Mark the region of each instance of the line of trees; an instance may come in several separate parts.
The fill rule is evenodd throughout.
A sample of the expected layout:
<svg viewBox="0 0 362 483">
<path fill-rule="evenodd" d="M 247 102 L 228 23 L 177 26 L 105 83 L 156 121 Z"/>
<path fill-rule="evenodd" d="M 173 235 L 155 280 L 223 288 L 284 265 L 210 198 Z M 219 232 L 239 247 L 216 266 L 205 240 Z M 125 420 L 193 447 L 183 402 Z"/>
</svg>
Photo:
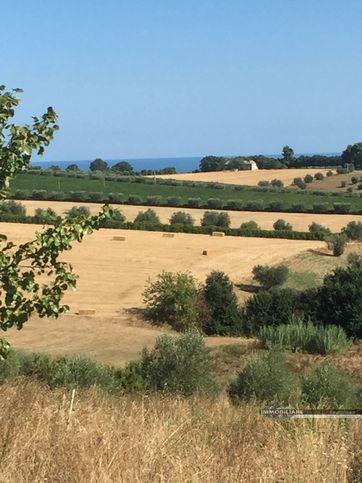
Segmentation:
<svg viewBox="0 0 362 483">
<path fill-rule="evenodd" d="M 218 171 L 230 169 L 247 169 L 247 161 L 254 160 L 259 169 L 307 168 L 308 167 L 341 167 L 347 165 L 352 165 L 357 169 L 362 169 L 362 142 L 348 145 L 341 155 L 337 155 L 329 156 L 317 154 L 313 155 L 302 155 L 296 157 L 293 149 L 287 145 L 283 147 L 281 157 L 279 158 L 258 155 L 230 157 L 216 156 L 209 155 L 204 157 L 200 162 L 199 169 L 204 172 L 211 171 Z"/>
</svg>

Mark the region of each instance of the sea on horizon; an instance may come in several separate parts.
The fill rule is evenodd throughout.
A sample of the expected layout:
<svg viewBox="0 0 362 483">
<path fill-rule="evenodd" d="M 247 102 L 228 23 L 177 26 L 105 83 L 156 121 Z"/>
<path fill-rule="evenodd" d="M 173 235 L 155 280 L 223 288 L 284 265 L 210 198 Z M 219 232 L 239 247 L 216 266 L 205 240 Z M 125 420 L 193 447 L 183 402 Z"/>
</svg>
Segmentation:
<svg viewBox="0 0 362 483">
<path fill-rule="evenodd" d="M 203 156 L 196 156 L 194 157 L 180 157 L 158 158 L 144 158 L 130 159 L 124 158 L 105 160 L 111 166 L 120 161 L 126 161 L 130 163 L 135 171 L 148 170 L 160 170 L 167 167 L 174 167 L 177 172 L 190 172 L 199 169 L 199 164 Z M 44 161 L 38 160 L 30 162 L 32 166 L 40 166 L 44 169 L 46 169 L 53 165 L 57 165 L 64 170 L 69 164 L 77 164 L 82 171 L 88 171 L 90 163 L 94 160 L 81 160 L 59 161 Z M 267 157 L 277 158 L 281 157 L 281 154 L 268 154 Z M 333 156 L 341 153 L 314 153 L 316 154 Z M 303 154 L 310 155 L 310 153 L 298 153 L 296 156 Z"/>
<path fill-rule="evenodd" d="M 177 172 L 189 172 L 198 169 L 202 156 L 197 157 L 189 157 L 167 158 L 148 158 L 128 159 L 124 158 L 109 160 L 104 160 L 111 166 L 120 161 L 126 161 L 130 163 L 135 171 L 148 170 L 159 170 L 168 167 L 174 167 Z M 35 161 L 30 163 L 34 166 L 40 166 L 45 169 L 53 165 L 58 165 L 61 169 L 65 169 L 69 164 L 77 164 L 81 170 L 85 171 L 89 170 L 89 165 L 94 160 L 74 160 L 72 161 Z"/>
</svg>

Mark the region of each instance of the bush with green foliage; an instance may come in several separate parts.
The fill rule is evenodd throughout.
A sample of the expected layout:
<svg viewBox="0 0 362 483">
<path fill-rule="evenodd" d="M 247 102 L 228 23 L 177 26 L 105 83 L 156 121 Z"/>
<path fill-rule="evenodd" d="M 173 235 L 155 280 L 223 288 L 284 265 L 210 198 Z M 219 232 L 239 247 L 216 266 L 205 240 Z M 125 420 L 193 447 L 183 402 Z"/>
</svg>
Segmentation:
<svg viewBox="0 0 362 483">
<path fill-rule="evenodd" d="M 278 188 L 282 188 L 284 185 L 283 181 L 282 181 L 278 179 L 273 179 L 270 183 L 271 186 Z"/>
<path fill-rule="evenodd" d="M 229 396 L 233 402 L 238 402 L 238 400 L 251 401 L 261 401 L 269 404 L 286 405 L 290 404 L 294 405 L 298 403 L 300 396 L 300 382 L 298 376 L 294 373 L 286 362 L 284 356 L 280 353 L 276 351 L 270 351 L 266 356 L 252 355 L 246 363 L 243 369 L 235 379 L 229 384 L 228 391 Z"/>
<path fill-rule="evenodd" d="M 224 212 L 205 211 L 202 219 L 201 220 L 201 226 L 213 226 L 226 229 L 229 228 L 230 224 L 230 218 L 228 213 Z"/>
<path fill-rule="evenodd" d="M 207 208 L 214 209 L 222 209 L 224 205 L 224 203 L 222 200 L 215 198 L 209 198 L 206 203 Z"/>
<path fill-rule="evenodd" d="M 17 199 L 28 199 L 30 198 L 30 194 L 29 190 L 17 189 L 14 193 L 14 198 Z"/>
<path fill-rule="evenodd" d="M 81 202 L 88 201 L 89 199 L 89 194 L 85 191 L 71 191 L 69 194 L 70 199 L 73 201 Z"/>
<path fill-rule="evenodd" d="M 342 214 L 349 213 L 351 208 L 351 204 L 349 203 L 334 203 L 333 206 L 335 212 L 338 213 Z"/>
<path fill-rule="evenodd" d="M 0 216 L 3 215 L 12 215 L 22 217 L 26 216 L 26 210 L 25 206 L 18 202 L 11 200 L 7 200 L 9 201 L 1 201 L 0 204 Z"/>
<path fill-rule="evenodd" d="M 301 295 L 298 291 L 290 289 L 285 289 L 273 288 L 267 291 L 261 291 L 255 294 L 250 298 L 246 302 L 243 309 L 244 331 L 249 335 L 256 335 L 261 326 L 267 325 L 276 326 L 276 325 L 288 323 L 292 316 L 300 314 L 303 315 L 303 306 L 301 302 Z"/>
<path fill-rule="evenodd" d="M 91 162 L 89 167 L 90 171 L 95 172 L 100 171 L 98 172 L 103 172 L 108 171 L 109 167 L 108 168 L 108 163 L 100 158 L 96 158 L 95 160 Z"/>
<path fill-rule="evenodd" d="M 311 233 L 317 233 L 322 234 L 325 236 L 331 234 L 331 232 L 329 228 L 315 222 L 314 222 L 310 225 L 309 226 L 308 231 Z"/>
<path fill-rule="evenodd" d="M 162 324 L 166 323 L 178 331 L 184 331 L 198 325 L 198 313 L 196 305 L 198 290 L 196 281 L 191 274 L 182 272 L 174 273 L 163 271 L 153 282 L 149 281 L 143 293 L 144 301 L 146 305 L 146 315 L 156 324 Z"/>
<path fill-rule="evenodd" d="M 48 196 L 47 191 L 45 190 L 33 190 L 31 194 L 32 199 L 39 200 L 46 200 Z"/>
<path fill-rule="evenodd" d="M 330 210 L 330 206 L 329 203 L 314 203 L 313 206 L 313 212 L 318 213 L 325 213 L 329 211 Z"/>
<path fill-rule="evenodd" d="M 108 196 L 108 201 L 111 203 L 122 203 L 123 197 L 123 193 L 109 193 Z"/>
<path fill-rule="evenodd" d="M 304 375 L 302 379 L 302 386 L 303 400 L 308 404 L 315 407 L 320 406 L 321 403 L 328 407 L 348 409 L 361 406 L 361 388 L 357 381 L 345 371 L 327 363 L 323 363 L 315 366 L 308 370 Z"/>
<path fill-rule="evenodd" d="M 169 197 L 167 200 L 167 202 L 168 206 L 177 207 L 182 205 L 182 198 L 180 197 Z"/>
<path fill-rule="evenodd" d="M 249 231 L 251 232 L 261 230 L 260 226 L 254 221 L 250 220 L 252 221 L 244 222 L 240 225 L 240 230 L 243 231 L 247 232 Z"/>
<path fill-rule="evenodd" d="M 362 268 L 362 256 L 355 252 L 351 252 L 353 253 L 348 254 L 347 259 L 349 265 L 357 267 Z"/>
<path fill-rule="evenodd" d="M 263 187 L 271 186 L 270 185 L 270 181 L 266 180 L 262 180 L 258 182 L 258 186 Z"/>
<path fill-rule="evenodd" d="M 217 386 L 212 372 L 213 366 L 210 351 L 206 346 L 203 338 L 199 333 L 193 332 L 188 332 L 177 337 L 165 335 L 161 335 L 156 341 L 154 348 L 150 350 L 144 348 L 141 358 L 141 370 L 147 387 L 151 390 L 155 390 L 181 394 L 187 396 L 195 394 L 206 394 L 211 395 L 217 393 Z"/>
<path fill-rule="evenodd" d="M 302 178 L 298 177 L 294 178 L 294 179 L 292 184 L 300 188 L 301 189 L 306 189 L 307 186 L 305 182 Z"/>
<path fill-rule="evenodd" d="M 88 207 L 86 206 L 74 206 L 66 212 L 67 217 L 71 219 L 77 218 L 81 216 L 86 217 L 90 216 L 90 211 Z"/>
<path fill-rule="evenodd" d="M 362 222 L 358 221 L 352 221 L 347 224 L 347 226 L 341 231 L 347 236 L 349 240 L 360 241 L 362 241 Z"/>
<path fill-rule="evenodd" d="M 34 215 L 34 219 L 36 223 L 47 224 L 53 224 L 56 220 L 58 216 L 52 208 L 43 209 L 41 208 L 37 208 Z"/>
<path fill-rule="evenodd" d="M 273 225 L 274 230 L 278 231 L 282 231 L 286 230 L 290 231 L 293 229 L 291 224 L 290 224 L 283 219 L 278 219 Z"/>
<path fill-rule="evenodd" d="M 187 202 L 187 206 L 191 208 L 199 208 L 201 203 L 201 199 L 199 198 L 189 198 Z"/>
<path fill-rule="evenodd" d="M 194 224 L 194 220 L 190 214 L 188 213 L 182 212 L 181 211 L 173 213 L 169 221 L 171 225 L 180 225 L 193 226 Z"/>
<path fill-rule="evenodd" d="M 334 175 L 334 173 L 330 170 L 328 170 L 326 174 L 327 177 L 330 177 Z"/>
<path fill-rule="evenodd" d="M 155 206 L 161 206 L 163 203 L 163 197 L 158 195 L 154 195 L 156 196 L 148 196 L 146 202 L 148 205 Z"/>
<path fill-rule="evenodd" d="M 324 179 L 324 174 L 322 172 L 318 172 L 314 174 L 314 179 L 320 181 Z"/>
<path fill-rule="evenodd" d="M 311 322 L 299 317 L 292 317 L 289 323 L 276 326 L 262 326 L 259 331 L 258 336 L 264 347 L 268 349 L 290 350 L 294 352 L 302 352 L 315 353 L 323 355 L 345 352 L 351 347 L 351 342 L 342 328 L 337 326 L 329 326 L 321 327 L 315 325 Z"/>
<path fill-rule="evenodd" d="M 334 235 L 330 235 L 325 238 L 327 245 L 328 249 L 332 251 L 333 252 L 333 256 L 339 257 L 340 256 L 344 253 L 346 245 L 348 241 L 347 235 L 343 234 L 332 234 Z"/>
<path fill-rule="evenodd" d="M 338 267 L 330 274 L 325 277 L 322 285 L 315 291 L 315 295 L 311 298 L 310 302 L 313 310 L 313 318 L 325 325 L 332 324 L 342 327 L 348 335 L 358 338 L 362 338 L 362 264 L 357 262 L 355 263 L 350 263 L 346 268 Z"/>
<path fill-rule="evenodd" d="M 138 213 L 134 221 L 135 224 L 143 224 L 156 225 L 160 225 L 161 223 L 159 218 L 155 211 L 152 209 L 147 209 L 146 211 L 142 212 L 142 211 Z"/>
<path fill-rule="evenodd" d="M 89 192 L 88 196 L 90 201 L 95 202 L 100 202 L 104 201 L 105 197 L 104 193 L 102 192 Z"/>
<path fill-rule="evenodd" d="M 275 286 L 279 286 L 286 282 L 289 274 L 289 270 L 286 265 L 270 266 L 266 266 L 256 265 L 252 271 L 254 279 L 261 284 L 264 289 L 269 289 Z"/>
<path fill-rule="evenodd" d="M 127 200 L 127 204 L 136 205 L 142 205 L 143 201 L 143 200 L 140 196 L 136 195 L 129 195 L 128 199 Z"/>
<path fill-rule="evenodd" d="M 211 325 L 205 329 L 208 334 L 227 335 L 241 335 L 243 331 L 242 315 L 238 305 L 236 296 L 234 292 L 233 285 L 228 276 L 224 272 L 216 271 L 212 271 L 207 277 L 202 291 L 204 299 L 210 311 L 211 321 Z"/>
</svg>

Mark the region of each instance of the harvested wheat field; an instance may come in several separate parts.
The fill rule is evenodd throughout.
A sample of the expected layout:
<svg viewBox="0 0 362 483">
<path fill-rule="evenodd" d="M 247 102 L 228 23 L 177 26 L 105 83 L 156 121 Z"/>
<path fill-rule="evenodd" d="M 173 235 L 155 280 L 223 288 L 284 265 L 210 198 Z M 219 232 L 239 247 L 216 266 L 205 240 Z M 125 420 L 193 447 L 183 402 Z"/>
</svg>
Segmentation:
<svg viewBox="0 0 362 483">
<path fill-rule="evenodd" d="M 122 362 L 136 357 L 143 346 L 152 344 L 161 331 L 142 322 L 137 315 L 138 308 L 142 308 L 142 292 L 149 277 L 153 278 L 163 270 L 174 271 L 191 271 L 201 282 L 211 270 L 223 270 L 236 282 L 249 274 L 255 264 L 273 264 L 309 249 L 317 249 L 325 244 L 319 241 L 308 241 L 231 237 L 213 237 L 205 235 L 176 234 L 174 238 L 164 238 L 161 233 L 106 229 L 99 231 L 88 237 L 80 244 L 76 243 L 71 251 L 65 254 L 64 259 L 70 262 L 79 276 L 77 290 L 67 294 L 64 300 L 71 308 L 71 313 L 57 321 L 43 319 L 30 322 L 21 332 L 9 331 L 8 338 L 15 346 L 35 350 L 46 350 L 52 352 L 86 353 L 111 362 Z M 0 232 L 6 234 L 17 244 L 32 238 L 37 226 L 5 223 L 0 225 Z M 93 316 L 82 316 L 76 315 L 79 310 L 94 310 Z M 125 236 L 125 241 L 113 240 L 113 236 Z M 207 256 L 201 254 L 206 250 Z"/>
<path fill-rule="evenodd" d="M 259 181 L 269 181 L 276 179 L 283 181 L 284 185 L 287 186 L 291 185 L 295 177 L 303 177 L 308 174 L 313 175 L 318 172 L 321 172 L 325 175 L 328 170 L 321 168 L 322 169 L 310 168 L 303 169 L 279 169 L 246 171 L 221 171 L 192 173 L 183 173 L 171 175 L 160 175 L 156 177 L 167 179 L 174 179 L 194 181 L 217 182 L 229 184 L 252 185 L 257 185 Z"/>
<path fill-rule="evenodd" d="M 226 212 L 230 215 L 231 227 L 236 228 L 240 227 L 240 224 L 249 221 L 256 221 L 262 229 L 273 229 L 273 224 L 277 219 L 282 218 L 291 224 L 296 231 L 307 231 L 310 224 L 314 222 L 321 224 L 329 228 L 335 232 L 339 231 L 351 221 L 362 221 L 362 215 L 311 214 L 305 213 L 258 212 L 248 211 L 234 211 L 216 210 Z M 27 200 L 20 202 L 26 207 L 28 215 L 33 215 L 36 208 L 51 208 L 57 213 L 62 215 L 73 206 L 87 206 L 92 214 L 97 214 L 100 210 L 103 204 L 90 203 Z M 174 212 L 179 211 L 189 213 L 194 219 L 196 225 L 199 225 L 205 210 L 199 209 L 194 209 L 170 207 L 151 207 L 158 215 L 162 223 L 168 223 L 171 216 Z M 119 205 L 113 205 L 118 208 L 125 214 L 127 221 L 133 221 L 140 211 L 144 211 L 150 208 L 149 206 Z"/>
</svg>

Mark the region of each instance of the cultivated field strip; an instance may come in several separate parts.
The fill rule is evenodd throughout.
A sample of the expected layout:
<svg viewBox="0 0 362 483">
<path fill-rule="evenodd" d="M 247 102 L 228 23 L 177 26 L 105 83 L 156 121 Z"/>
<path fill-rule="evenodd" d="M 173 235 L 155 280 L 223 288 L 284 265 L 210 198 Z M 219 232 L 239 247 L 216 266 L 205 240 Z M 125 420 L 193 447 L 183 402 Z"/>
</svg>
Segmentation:
<svg viewBox="0 0 362 483">
<path fill-rule="evenodd" d="M 259 224 L 262 229 L 273 229 L 273 224 L 277 219 L 281 218 L 292 224 L 293 228 L 298 231 L 307 231 L 309 225 L 313 222 L 321 224 L 336 232 L 339 231 L 351 221 L 362 221 L 362 215 L 311 214 L 300 213 L 260 212 L 246 211 L 228 211 L 231 221 L 231 227 L 235 228 L 239 227 L 241 223 L 253 220 Z M 93 215 L 101 209 L 102 204 L 92 203 L 70 202 L 45 201 L 31 200 L 22 200 L 21 203 L 26 207 L 28 215 L 33 215 L 36 208 L 46 208 L 50 207 L 57 213 L 62 215 L 73 206 L 87 206 Z M 171 207 L 151 207 L 158 215 L 162 223 L 168 223 L 173 212 L 180 211 L 188 213 L 194 218 L 196 226 L 200 224 L 200 220 L 206 210 Z M 114 205 L 114 207 L 121 209 L 125 215 L 128 221 L 133 221 L 137 214 L 150 208 L 149 206 L 119 205 Z"/>
</svg>

